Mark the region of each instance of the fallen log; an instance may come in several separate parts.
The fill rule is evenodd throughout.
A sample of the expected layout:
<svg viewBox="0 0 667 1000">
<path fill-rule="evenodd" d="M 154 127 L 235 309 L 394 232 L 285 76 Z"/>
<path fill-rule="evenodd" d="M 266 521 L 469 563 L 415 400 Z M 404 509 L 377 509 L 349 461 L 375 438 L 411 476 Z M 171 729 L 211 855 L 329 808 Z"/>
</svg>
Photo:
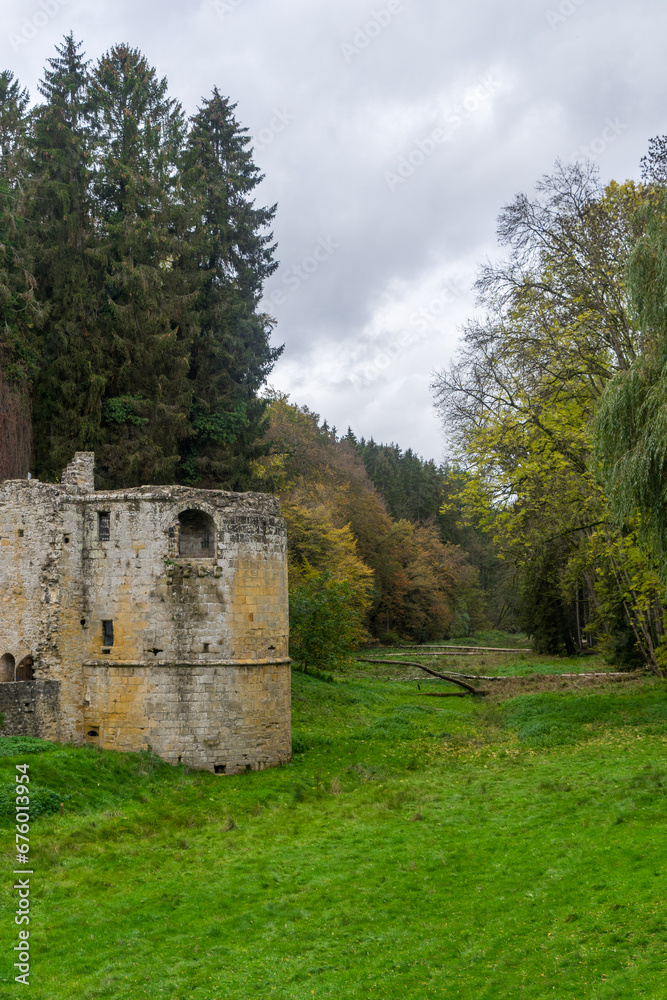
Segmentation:
<svg viewBox="0 0 667 1000">
<path fill-rule="evenodd" d="M 438 652 L 430 651 L 419 651 L 418 655 L 426 657 L 431 656 L 431 657 L 448 656 L 475 656 L 477 653 L 456 649 L 447 649 L 443 648 L 443 650 Z M 399 653 L 395 653 L 389 652 L 385 655 L 389 656 L 402 655 Z M 413 647 L 416 652 L 418 647 Z"/>
<path fill-rule="evenodd" d="M 357 657 L 360 662 L 378 663 L 383 664 L 402 665 L 416 667 L 433 676 L 460 686 L 472 694 L 480 696 L 484 696 L 487 692 L 475 688 L 471 685 L 462 680 L 436 672 L 428 667 L 415 661 L 374 659 Z"/>
<path fill-rule="evenodd" d="M 413 661 L 382 659 L 374 659 L 355 657 L 362 662 L 365 662 L 415 666 L 441 679 L 449 680 L 453 683 L 457 683 L 456 678 L 462 678 L 467 680 L 492 681 L 512 680 L 521 677 L 529 678 L 539 676 L 558 678 L 605 677 L 621 677 L 626 678 L 634 676 L 643 676 L 643 670 L 628 671 L 586 671 L 557 674 L 497 675 L 472 675 L 459 672 L 449 672 L 446 676 L 431 670 L 423 665 Z M 473 693 L 486 694 L 470 686 L 461 684 Z"/>
</svg>

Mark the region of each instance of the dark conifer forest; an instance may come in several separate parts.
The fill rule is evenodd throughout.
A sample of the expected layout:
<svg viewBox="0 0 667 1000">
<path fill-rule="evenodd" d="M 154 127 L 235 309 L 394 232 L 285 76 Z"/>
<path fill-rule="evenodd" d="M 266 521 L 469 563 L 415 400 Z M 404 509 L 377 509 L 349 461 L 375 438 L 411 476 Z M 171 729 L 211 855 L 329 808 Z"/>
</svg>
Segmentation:
<svg viewBox="0 0 667 1000">
<path fill-rule="evenodd" d="M 234 116 L 234 105 L 216 89 L 189 119 L 141 51 L 116 44 L 93 65 L 71 34 L 47 63 L 39 88 L 41 100 L 31 106 L 26 91 L 8 70 L 0 74 L 0 285 L 2 292 L 0 427 L 12 446 L 3 450 L 1 475 L 55 478 L 76 450 L 96 451 L 98 485 L 109 487 L 175 482 L 242 489 L 248 482 L 250 462 L 261 452 L 265 405 L 257 394 L 281 349 L 270 346 L 271 319 L 257 311 L 264 279 L 277 267 L 270 228 L 275 208 L 256 208 L 251 195 L 262 178 L 252 159 L 249 138 Z"/>
</svg>

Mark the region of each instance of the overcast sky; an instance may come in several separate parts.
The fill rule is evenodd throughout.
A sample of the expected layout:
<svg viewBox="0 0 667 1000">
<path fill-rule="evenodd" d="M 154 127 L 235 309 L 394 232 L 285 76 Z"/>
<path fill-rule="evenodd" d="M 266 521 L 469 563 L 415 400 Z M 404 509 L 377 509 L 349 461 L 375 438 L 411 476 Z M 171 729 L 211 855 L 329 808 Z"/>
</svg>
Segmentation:
<svg viewBox="0 0 667 1000">
<path fill-rule="evenodd" d="M 278 203 L 275 230 L 281 267 L 267 283 L 264 308 L 276 318 L 275 342 L 286 345 L 270 383 L 323 415 L 343 433 L 349 424 L 358 435 L 396 443 L 438 461 L 442 458 L 443 438 L 428 386 L 433 371 L 446 365 L 455 349 L 460 323 L 475 310 L 471 286 L 479 262 L 496 253 L 495 222 L 500 207 L 552 169 L 554 161 L 587 153 L 599 162 L 602 180 L 636 177 L 649 137 L 667 132 L 665 39 L 667 35 L 667 4 L 662 0 L 445 0 L 161 0 L 2 0 L 1 66 L 12 69 L 34 98 L 45 60 L 70 28 L 93 60 L 117 41 L 137 46 L 169 81 L 171 92 L 191 113 L 215 85 L 238 104 L 236 115 L 253 137 L 256 161 L 266 176 L 257 194 L 260 204 Z"/>
</svg>

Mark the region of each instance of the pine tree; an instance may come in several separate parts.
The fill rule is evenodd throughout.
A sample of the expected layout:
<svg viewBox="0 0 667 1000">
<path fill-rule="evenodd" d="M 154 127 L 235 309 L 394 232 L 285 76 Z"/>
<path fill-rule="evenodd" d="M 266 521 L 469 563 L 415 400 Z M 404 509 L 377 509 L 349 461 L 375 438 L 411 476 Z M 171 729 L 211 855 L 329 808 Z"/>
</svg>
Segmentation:
<svg viewBox="0 0 667 1000">
<path fill-rule="evenodd" d="M 274 217 L 275 208 L 255 208 L 250 196 L 262 178 L 252 159 L 247 132 L 235 119 L 233 105 L 215 89 L 191 120 L 184 169 L 184 184 L 193 214 L 194 235 L 190 249 L 203 281 L 196 305 L 198 328 L 191 346 L 190 377 L 193 391 L 190 415 L 190 433 L 184 445 L 181 479 L 206 486 L 247 487 L 250 461 L 265 451 L 259 442 L 264 430 L 265 403 L 257 395 L 283 348 L 272 348 L 269 341 L 272 322 L 268 316 L 256 312 L 264 280 L 278 267 L 273 258 L 272 234 L 265 231 Z"/>
<path fill-rule="evenodd" d="M 249 482 L 251 460 L 262 453 L 266 403 L 257 395 L 281 350 L 270 346 L 271 319 L 257 311 L 264 280 L 277 267 L 269 227 L 275 208 L 256 208 L 250 195 L 262 178 L 253 162 L 247 135 L 234 118 L 234 106 L 216 90 L 191 120 L 189 134 L 181 107 L 142 54 L 126 45 L 115 46 L 91 69 L 71 33 L 48 61 L 39 90 L 44 101 L 29 113 L 27 95 L 9 73 L 0 74 L 0 269 L 0 308 L 11 299 L 26 312 L 33 282 L 46 319 L 39 332 L 20 343 L 23 370 L 39 371 L 32 391 L 36 473 L 43 478 L 56 478 L 75 450 L 95 450 L 100 487 L 179 481 L 242 488 Z M 0 336 L 0 365 L 10 372 L 16 337 L 9 349 Z M 16 224 L 15 200 L 24 193 L 25 230 Z M 26 287 L 13 286 L 5 274 L 9 258 Z"/>
<path fill-rule="evenodd" d="M 25 137 L 28 115 L 29 95 L 8 70 L 0 73 L 0 479 L 25 477 L 30 467 L 32 434 L 30 400 L 31 385 L 38 371 L 39 350 L 35 331 L 39 316 L 35 302 L 31 265 L 22 222 L 22 182 L 24 169 Z"/>
</svg>

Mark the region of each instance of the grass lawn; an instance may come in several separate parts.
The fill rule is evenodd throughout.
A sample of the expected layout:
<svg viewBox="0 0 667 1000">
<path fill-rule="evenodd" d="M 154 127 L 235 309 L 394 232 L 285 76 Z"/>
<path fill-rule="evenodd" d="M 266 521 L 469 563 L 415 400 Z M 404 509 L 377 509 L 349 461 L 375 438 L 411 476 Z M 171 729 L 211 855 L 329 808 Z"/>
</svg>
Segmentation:
<svg viewBox="0 0 667 1000">
<path fill-rule="evenodd" d="M 659 998 L 667 996 L 667 851 L 667 700 L 664 683 L 647 679 L 578 692 L 531 693 L 503 702 L 465 698 L 422 698 L 414 682 L 380 680 L 371 666 L 331 683 L 295 672 L 293 679 L 295 757 L 290 765 L 264 772 L 224 777 L 172 768 L 150 757 L 63 747 L 16 755 L 21 746 L 1 741 L 0 776 L 0 811 L 13 808 L 7 789 L 18 761 L 29 763 L 33 798 L 44 812 L 32 825 L 31 986 L 13 983 L 15 912 L 13 827 L 3 819 L 2 944 L 0 951 L 0 1000 L 24 994 L 39 1000 L 148 997 L 169 1000 L 246 1000 L 250 998 L 467 998 L 471 1000 Z"/>
</svg>

